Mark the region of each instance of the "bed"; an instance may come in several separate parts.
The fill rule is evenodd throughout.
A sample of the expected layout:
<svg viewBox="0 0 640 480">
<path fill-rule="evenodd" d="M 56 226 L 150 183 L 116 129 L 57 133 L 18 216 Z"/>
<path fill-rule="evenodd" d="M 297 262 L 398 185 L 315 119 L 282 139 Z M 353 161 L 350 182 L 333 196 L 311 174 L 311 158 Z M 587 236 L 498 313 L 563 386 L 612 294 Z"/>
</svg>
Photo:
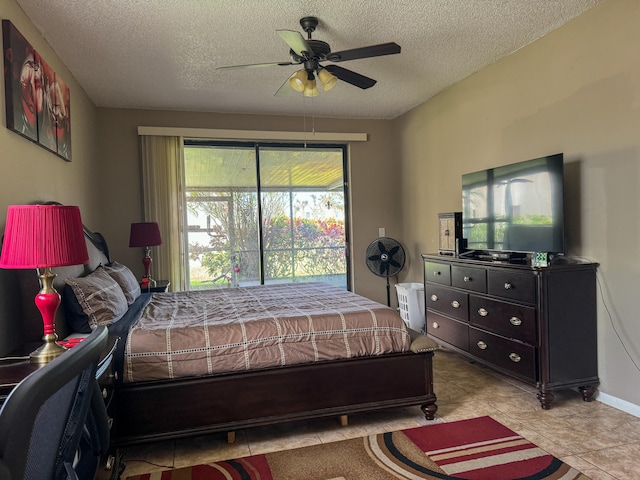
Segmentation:
<svg viewBox="0 0 640 480">
<path fill-rule="evenodd" d="M 432 360 L 436 344 L 426 337 L 408 330 L 396 311 L 358 295 L 319 283 L 249 287 L 222 289 L 211 294 L 203 292 L 142 293 L 129 269 L 112 260 L 103 237 L 85 230 L 91 262 L 82 269 L 59 269 L 55 287 L 62 293 L 64 307 L 59 328 L 67 333 L 84 334 L 98 324 L 107 324 L 111 334 L 120 337 L 114 363 L 116 379 L 110 413 L 114 419 L 111 437 L 112 448 L 147 442 L 221 431 L 233 438 L 233 431 L 254 426 L 329 416 L 345 419 L 348 414 L 394 407 L 419 405 L 428 420 L 433 420 L 437 408 L 433 385 Z M 94 282 L 105 276 L 115 280 L 126 302 L 126 312 L 104 300 L 117 288 Z M 187 337 L 189 328 L 200 331 L 197 337 Z M 108 313 L 98 312 L 105 302 Z M 186 316 L 174 314 L 178 310 L 186 310 Z M 258 317 L 266 315 L 266 321 L 257 321 Z M 109 315 L 119 318 L 114 322 L 109 320 Z"/>
</svg>

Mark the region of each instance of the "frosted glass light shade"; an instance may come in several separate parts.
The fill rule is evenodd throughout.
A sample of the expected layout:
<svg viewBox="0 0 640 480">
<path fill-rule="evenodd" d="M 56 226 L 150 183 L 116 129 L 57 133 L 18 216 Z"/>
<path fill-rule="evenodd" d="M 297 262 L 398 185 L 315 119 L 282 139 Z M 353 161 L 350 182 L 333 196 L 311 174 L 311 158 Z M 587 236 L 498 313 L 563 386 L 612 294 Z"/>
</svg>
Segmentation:
<svg viewBox="0 0 640 480">
<path fill-rule="evenodd" d="M 316 81 L 315 79 L 311 80 L 308 80 L 306 86 L 304 90 L 303 95 L 307 97 L 313 97 L 318 96 L 319 92 L 317 88 Z"/>
<path fill-rule="evenodd" d="M 289 83 L 292 88 L 297 91 L 302 93 L 305 89 L 307 82 L 307 72 L 303 70 L 299 70 L 292 75 L 289 79 Z"/>
<path fill-rule="evenodd" d="M 334 87 L 337 83 L 338 80 L 336 76 L 332 74 L 322 67 L 318 72 L 318 77 L 322 85 L 324 90 L 327 91 Z"/>
</svg>

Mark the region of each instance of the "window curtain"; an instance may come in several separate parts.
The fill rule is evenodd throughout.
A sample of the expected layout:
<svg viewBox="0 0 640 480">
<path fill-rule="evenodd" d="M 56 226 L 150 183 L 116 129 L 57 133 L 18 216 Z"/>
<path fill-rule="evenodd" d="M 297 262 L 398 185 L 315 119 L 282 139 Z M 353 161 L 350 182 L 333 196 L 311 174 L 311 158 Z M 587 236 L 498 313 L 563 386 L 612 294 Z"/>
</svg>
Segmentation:
<svg viewBox="0 0 640 480">
<path fill-rule="evenodd" d="M 169 289 L 173 291 L 187 290 L 186 265 L 187 260 L 183 240 L 184 210 L 183 173 L 184 169 L 183 152 L 183 137 L 140 135 L 143 190 L 144 221 L 158 223 L 162 239 L 162 246 L 152 248 L 152 279 L 168 279 L 171 283 Z"/>
</svg>

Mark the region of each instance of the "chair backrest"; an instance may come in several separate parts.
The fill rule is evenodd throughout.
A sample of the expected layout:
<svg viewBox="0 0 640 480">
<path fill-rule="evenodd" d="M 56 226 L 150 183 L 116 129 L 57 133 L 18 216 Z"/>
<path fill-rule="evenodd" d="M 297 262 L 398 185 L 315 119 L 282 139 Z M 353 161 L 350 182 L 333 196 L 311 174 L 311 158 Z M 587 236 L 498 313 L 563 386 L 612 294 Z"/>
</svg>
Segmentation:
<svg viewBox="0 0 640 480">
<path fill-rule="evenodd" d="M 81 436 L 87 420 L 91 399 L 96 387 L 95 373 L 100 356 L 107 342 L 108 333 L 106 327 L 99 327 L 79 344 L 28 376 L 13 389 L 0 410 L 0 479 L 27 480 L 74 478 L 74 474 L 71 470 Z"/>
</svg>

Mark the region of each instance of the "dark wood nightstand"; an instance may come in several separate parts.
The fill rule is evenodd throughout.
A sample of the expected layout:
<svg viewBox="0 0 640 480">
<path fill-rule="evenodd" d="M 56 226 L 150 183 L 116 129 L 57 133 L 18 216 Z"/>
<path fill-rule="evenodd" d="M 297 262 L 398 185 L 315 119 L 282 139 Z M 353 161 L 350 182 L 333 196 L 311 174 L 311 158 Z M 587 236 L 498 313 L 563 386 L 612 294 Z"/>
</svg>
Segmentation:
<svg viewBox="0 0 640 480">
<path fill-rule="evenodd" d="M 15 386 L 27 376 L 45 364 L 30 363 L 29 358 L 29 353 L 39 347 L 40 343 L 35 344 L 27 344 L 16 350 L 6 357 L 0 357 L 0 406 Z M 114 337 L 110 336 L 104 351 L 102 352 L 97 371 L 96 376 L 101 386 L 106 383 L 113 384 L 113 380 L 111 372 L 111 364 L 113 356 L 119 337 Z"/>
<path fill-rule="evenodd" d="M 170 284 L 170 280 L 156 280 L 155 282 L 155 286 L 150 286 L 145 288 L 141 282 L 140 284 L 141 290 L 143 293 L 148 292 L 167 292 Z"/>
</svg>

